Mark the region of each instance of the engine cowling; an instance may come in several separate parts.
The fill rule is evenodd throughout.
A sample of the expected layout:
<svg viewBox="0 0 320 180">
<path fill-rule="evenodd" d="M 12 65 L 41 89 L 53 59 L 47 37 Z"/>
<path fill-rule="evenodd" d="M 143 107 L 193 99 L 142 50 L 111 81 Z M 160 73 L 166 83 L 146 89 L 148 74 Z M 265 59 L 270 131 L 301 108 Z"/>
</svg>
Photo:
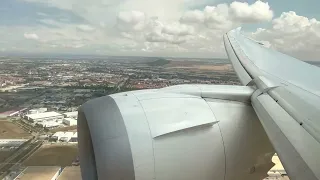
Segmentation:
<svg viewBox="0 0 320 180">
<path fill-rule="evenodd" d="M 101 179 L 124 180 L 128 179 L 145 180 L 181 180 L 244 179 L 248 180 L 263 178 L 272 165 L 271 160 L 274 151 L 250 103 L 250 97 L 254 90 L 250 87 L 234 86 L 192 85 L 181 85 L 155 90 L 145 90 L 120 93 L 91 100 L 80 107 L 79 111 L 78 130 L 81 171 L 83 179 Z"/>
</svg>

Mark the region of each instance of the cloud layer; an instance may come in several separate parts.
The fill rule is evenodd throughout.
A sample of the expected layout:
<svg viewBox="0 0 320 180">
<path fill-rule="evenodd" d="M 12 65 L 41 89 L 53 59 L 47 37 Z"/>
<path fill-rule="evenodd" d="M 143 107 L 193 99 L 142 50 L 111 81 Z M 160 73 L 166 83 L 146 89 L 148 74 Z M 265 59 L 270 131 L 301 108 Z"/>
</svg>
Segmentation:
<svg viewBox="0 0 320 180">
<path fill-rule="evenodd" d="M 264 23 L 267 28 L 254 30 L 253 32 L 243 32 L 256 39 L 269 42 L 273 48 L 303 59 L 311 59 L 320 55 L 316 52 L 320 44 L 320 21 L 301 16 L 292 11 L 282 13 L 280 17 L 274 17 L 274 13 L 268 3 L 259 0 L 251 4 L 235 1 L 229 4 L 224 3 L 213 5 L 205 5 L 209 0 L 163 0 L 159 1 L 141 0 L 93 0 L 89 2 L 84 0 L 49 0 L 44 4 L 42 0 L 25 0 L 23 6 L 32 5 L 33 14 L 28 19 L 35 23 L 28 25 L 26 23 L 9 26 L 0 22 L 0 33 L 3 43 L 0 42 L 0 48 L 9 51 L 46 52 L 81 53 L 115 55 L 184 56 L 219 57 L 225 57 L 222 35 L 226 32 L 236 27 L 254 23 Z M 201 3 L 202 8 L 198 8 Z"/>
</svg>

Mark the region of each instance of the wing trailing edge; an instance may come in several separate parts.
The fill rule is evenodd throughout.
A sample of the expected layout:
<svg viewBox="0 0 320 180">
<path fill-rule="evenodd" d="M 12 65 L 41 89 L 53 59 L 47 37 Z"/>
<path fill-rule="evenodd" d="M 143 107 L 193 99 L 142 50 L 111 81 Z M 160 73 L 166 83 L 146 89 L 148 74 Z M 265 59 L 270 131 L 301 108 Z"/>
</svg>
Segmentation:
<svg viewBox="0 0 320 180">
<path fill-rule="evenodd" d="M 318 164 L 320 161 L 320 117 L 319 113 L 320 93 L 320 83 L 314 80 L 320 78 L 320 70 L 316 67 L 299 60 L 266 47 L 259 43 L 242 35 L 239 28 L 229 32 L 224 35 L 224 40 L 226 51 L 242 84 L 255 87 L 256 89 L 251 98 L 252 105 L 271 142 L 282 162 L 290 178 L 294 180 L 313 180 L 320 179 L 320 170 Z"/>
</svg>

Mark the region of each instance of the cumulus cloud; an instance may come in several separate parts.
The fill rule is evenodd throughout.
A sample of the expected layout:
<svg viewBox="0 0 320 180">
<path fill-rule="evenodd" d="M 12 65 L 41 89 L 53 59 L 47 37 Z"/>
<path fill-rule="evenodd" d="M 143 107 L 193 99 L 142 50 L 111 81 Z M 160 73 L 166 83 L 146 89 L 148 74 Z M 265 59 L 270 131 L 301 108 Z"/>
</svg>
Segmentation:
<svg viewBox="0 0 320 180">
<path fill-rule="evenodd" d="M 24 37 L 27 39 L 38 40 L 39 38 L 37 34 L 33 33 L 24 33 Z"/>
<path fill-rule="evenodd" d="M 164 26 L 162 30 L 162 34 L 163 33 L 171 35 L 176 35 L 180 36 L 189 35 L 193 34 L 194 30 L 193 27 L 186 25 L 178 23 L 173 23 L 175 24 L 169 24 Z"/>
<path fill-rule="evenodd" d="M 205 18 L 204 19 L 204 15 L 203 11 L 197 10 L 191 10 L 193 11 L 188 11 L 184 13 L 182 17 L 180 18 L 180 22 L 189 24 L 189 23 L 193 24 L 191 23 L 203 23 Z"/>
<path fill-rule="evenodd" d="M 320 46 L 320 22 L 315 19 L 309 19 L 305 17 L 297 15 L 295 12 L 291 11 L 282 13 L 281 16 L 273 20 L 271 28 L 263 29 L 259 28 L 256 32 L 252 33 L 252 35 L 255 39 L 269 41 L 273 47 L 288 54 L 292 54 L 299 58 L 308 59 L 314 59 L 319 57 L 319 54 L 314 52 L 317 52 Z"/>
<path fill-rule="evenodd" d="M 117 26 L 120 30 L 127 31 L 133 30 L 137 31 L 144 30 L 142 29 L 146 26 L 145 25 L 146 18 L 144 13 L 139 11 L 126 11 L 122 12 L 119 12 L 118 16 L 117 17 Z"/>
<path fill-rule="evenodd" d="M 23 25 L 14 28 L 0 25 L 0 35 L 5 42 L 12 42 L 11 46 L 17 46 L 15 50 L 20 49 L 50 50 L 72 52 L 96 52 L 110 54 L 137 53 L 153 53 L 157 56 L 164 54 L 179 55 L 210 56 L 225 56 L 222 35 L 233 28 L 251 23 L 269 22 L 270 27 L 263 29 L 257 29 L 251 36 L 267 45 L 292 55 L 304 56 L 310 54 L 317 55 L 320 34 L 319 21 L 298 15 L 293 12 L 286 12 L 273 20 L 273 11 L 267 2 L 259 0 L 251 3 L 241 2 L 223 3 L 206 6 L 208 0 L 161 0 L 157 1 L 141 0 L 122 1 L 118 0 L 94 0 L 90 1 L 80 0 L 47 0 L 46 2 L 53 9 L 57 8 L 66 13 L 78 18 L 78 22 L 62 21 L 60 17 L 51 16 L 47 11 L 40 9 L 35 10 L 38 25 L 34 26 Z M 24 0 L 35 2 L 43 2 L 43 0 Z M 26 41 L 26 39 L 32 39 L 37 41 Z M 0 48 L 6 48 L 2 43 Z"/>
<path fill-rule="evenodd" d="M 187 41 L 188 37 L 182 36 L 178 36 L 166 34 L 160 34 L 153 32 L 150 33 L 146 35 L 146 40 L 149 42 L 164 42 L 172 44 L 178 44 L 185 43 Z"/>
<path fill-rule="evenodd" d="M 193 37 L 194 32 L 194 28 L 191 26 L 183 24 L 177 23 L 163 23 L 157 20 L 153 21 L 152 21 L 148 24 L 148 28 L 146 32 L 147 32 L 145 36 L 146 41 L 153 42 L 163 42 L 173 44 L 181 44 L 186 42 Z"/>
<path fill-rule="evenodd" d="M 273 16 L 273 12 L 270 8 L 269 4 L 259 0 L 254 3 L 255 4 L 249 5 L 248 3 L 244 2 L 238 2 L 236 1 L 230 4 L 230 14 L 232 18 L 238 21 L 243 22 L 247 22 L 251 23 L 258 22 L 268 21 L 272 20 Z"/>
<path fill-rule="evenodd" d="M 270 21 L 273 16 L 273 12 L 267 2 L 257 1 L 253 4 L 249 5 L 248 3 L 244 2 L 239 2 L 235 1 L 229 5 L 225 4 L 220 4 L 216 6 L 207 6 L 201 11 L 197 10 L 187 11 L 180 19 L 180 23 L 193 24 L 197 23 L 199 24 L 203 24 L 210 28 L 225 29 L 230 29 L 234 27 L 238 26 L 244 23 L 254 23 L 259 22 Z"/>
<path fill-rule="evenodd" d="M 190 35 L 194 33 L 194 28 L 191 26 L 177 22 L 170 23 L 162 22 L 156 17 L 147 17 L 144 13 L 137 11 L 130 11 L 128 12 L 120 12 L 117 17 L 117 27 L 120 32 L 120 36 L 130 39 L 134 39 L 139 41 L 156 42 L 160 42 L 174 44 L 180 44 L 186 42 L 187 38 L 186 36 Z"/>
</svg>

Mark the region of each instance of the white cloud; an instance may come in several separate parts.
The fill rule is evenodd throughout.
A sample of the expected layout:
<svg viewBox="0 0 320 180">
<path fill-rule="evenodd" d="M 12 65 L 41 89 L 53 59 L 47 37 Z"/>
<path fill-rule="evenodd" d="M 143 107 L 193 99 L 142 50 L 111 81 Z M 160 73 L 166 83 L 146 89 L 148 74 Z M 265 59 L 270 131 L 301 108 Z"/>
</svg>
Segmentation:
<svg viewBox="0 0 320 180">
<path fill-rule="evenodd" d="M 134 38 L 132 34 L 125 32 L 121 32 L 121 36 L 129 39 L 133 39 Z"/>
<path fill-rule="evenodd" d="M 89 25 L 83 24 L 79 25 L 78 24 L 77 28 L 82 31 L 91 31 L 95 30 L 95 28 Z"/>
<path fill-rule="evenodd" d="M 198 10 L 191 10 L 193 11 L 188 11 L 184 13 L 182 17 L 180 18 L 180 22 L 185 23 L 189 23 L 187 24 L 192 23 L 190 24 L 195 23 L 203 23 L 204 21 L 204 13 L 202 11 Z"/>
<path fill-rule="evenodd" d="M 230 13 L 233 19 L 234 19 L 241 22 L 257 22 L 270 21 L 273 17 L 273 12 L 270 8 L 269 4 L 263 2 L 259 0 L 254 3 L 255 4 L 249 5 L 248 3 L 244 2 L 244 3 L 236 1 L 230 4 Z"/>
<path fill-rule="evenodd" d="M 55 18 L 45 11 L 37 10 L 36 22 L 40 23 L 36 26 L 25 26 L 9 27 L 0 25 L 0 34 L 2 41 L 11 42 L 4 47 L 5 43 L 0 44 L 0 48 L 6 48 L 10 52 L 10 47 L 15 46 L 19 50 L 26 50 L 42 51 L 94 53 L 96 52 L 117 55 L 142 55 L 146 53 L 157 56 L 163 55 L 200 56 L 225 56 L 225 52 L 222 38 L 223 34 L 233 28 L 251 23 L 269 22 L 271 27 L 263 29 L 258 29 L 251 36 L 261 41 L 269 41 L 272 47 L 287 53 L 306 57 L 309 53 L 316 57 L 319 45 L 320 29 L 319 21 L 296 15 L 294 12 L 283 13 L 280 17 L 273 19 L 273 11 L 267 2 L 259 0 L 250 4 L 242 2 L 225 3 L 207 6 L 209 0 L 159 0 L 155 1 L 145 0 L 46 0 L 46 5 L 61 9 L 77 17 L 81 20 L 73 23 L 71 19 L 62 22 L 61 17 Z M 40 3 L 44 0 L 25 0 Z M 30 41 L 25 39 L 32 39 L 37 41 Z"/>
<path fill-rule="evenodd" d="M 150 42 L 165 42 L 171 44 L 178 44 L 185 43 L 188 39 L 188 37 L 184 36 L 178 36 L 167 34 L 158 34 L 153 32 L 146 35 L 146 40 Z"/>
<path fill-rule="evenodd" d="M 162 34 L 163 33 L 171 35 L 177 35 L 179 36 L 190 35 L 194 33 L 194 31 L 193 27 L 186 25 L 178 23 L 172 23 L 174 24 L 169 24 L 164 26 L 162 30 Z"/>
<path fill-rule="evenodd" d="M 320 48 L 320 22 L 315 19 L 309 19 L 305 17 L 297 15 L 295 12 L 291 11 L 282 13 L 281 16 L 273 20 L 271 28 L 263 29 L 259 28 L 252 35 L 255 39 L 269 41 L 273 47 L 288 54 L 294 55 L 299 58 L 308 59 L 314 59 L 319 57 L 318 49 Z"/>
<path fill-rule="evenodd" d="M 27 39 L 38 40 L 39 38 L 37 34 L 33 33 L 24 33 L 24 37 Z"/>
<path fill-rule="evenodd" d="M 137 11 L 126 11 L 122 12 L 119 12 L 119 13 L 117 17 L 117 26 L 120 30 L 124 31 L 128 31 L 133 30 L 138 31 L 142 30 L 145 26 L 146 20 L 145 14 L 143 12 Z"/>
<path fill-rule="evenodd" d="M 252 23 L 270 21 L 273 16 L 273 12 L 267 2 L 257 1 L 250 5 L 247 3 L 239 2 L 235 1 L 229 5 L 227 4 L 219 4 L 216 6 L 206 6 L 202 11 L 198 10 L 194 10 L 185 12 L 180 19 L 180 23 L 193 24 L 200 24 L 204 25 L 209 28 L 214 29 L 220 29 L 229 30 L 235 27 L 239 26 L 244 23 Z"/>
<path fill-rule="evenodd" d="M 206 6 L 204 10 L 205 22 L 206 26 L 213 29 L 224 29 L 229 30 L 233 28 L 238 23 L 232 21 L 229 16 L 229 9 L 228 5 L 224 4 L 220 4 L 215 7 L 210 6 Z"/>
</svg>

